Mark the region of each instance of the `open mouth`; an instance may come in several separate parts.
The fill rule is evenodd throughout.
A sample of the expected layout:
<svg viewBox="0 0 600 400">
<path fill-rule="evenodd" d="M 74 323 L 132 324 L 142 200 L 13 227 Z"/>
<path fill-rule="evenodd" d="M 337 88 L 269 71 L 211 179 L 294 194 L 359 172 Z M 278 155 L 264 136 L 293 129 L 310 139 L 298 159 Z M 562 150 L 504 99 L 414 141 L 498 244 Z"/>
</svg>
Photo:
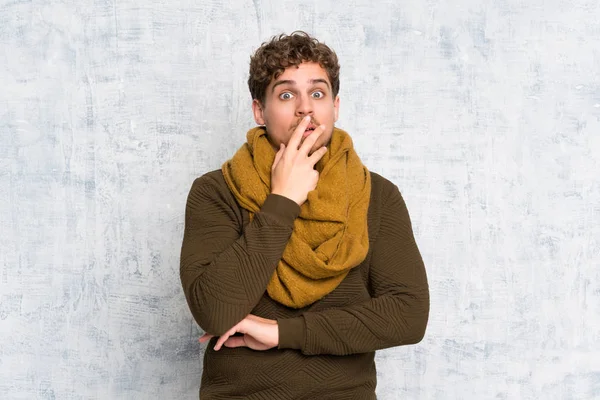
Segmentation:
<svg viewBox="0 0 600 400">
<path fill-rule="evenodd" d="M 313 125 L 312 123 L 306 128 L 305 133 L 310 133 L 316 129 L 315 125 Z"/>
</svg>

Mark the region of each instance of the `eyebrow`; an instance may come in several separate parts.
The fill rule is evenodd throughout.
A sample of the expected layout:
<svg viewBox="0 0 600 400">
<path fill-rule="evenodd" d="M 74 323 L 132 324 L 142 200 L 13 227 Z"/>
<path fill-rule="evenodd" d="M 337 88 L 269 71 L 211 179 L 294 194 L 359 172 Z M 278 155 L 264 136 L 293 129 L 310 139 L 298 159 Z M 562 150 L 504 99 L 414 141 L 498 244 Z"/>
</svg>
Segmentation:
<svg viewBox="0 0 600 400">
<path fill-rule="evenodd" d="M 297 84 L 296 81 L 292 80 L 279 80 L 273 85 L 272 89 L 272 93 L 273 93 L 276 87 L 283 84 L 288 84 L 294 86 Z M 327 87 L 329 90 L 330 88 L 328 81 L 322 78 L 318 78 L 316 79 L 312 79 L 307 82 L 311 84 L 324 83 Z"/>
</svg>

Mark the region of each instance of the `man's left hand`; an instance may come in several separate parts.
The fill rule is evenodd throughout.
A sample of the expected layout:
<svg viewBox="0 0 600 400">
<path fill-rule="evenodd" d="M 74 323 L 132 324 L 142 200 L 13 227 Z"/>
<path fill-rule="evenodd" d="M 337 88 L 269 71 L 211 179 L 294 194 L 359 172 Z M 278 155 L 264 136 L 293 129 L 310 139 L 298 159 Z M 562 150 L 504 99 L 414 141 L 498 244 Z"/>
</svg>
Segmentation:
<svg viewBox="0 0 600 400">
<path fill-rule="evenodd" d="M 277 321 L 263 318 L 250 314 L 249 315 L 221 336 L 218 340 L 214 348 L 215 351 L 220 350 L 223 345 L 230 348 L 245 347 L 260 351 L 269 349 L 278 346 L 279 334 Z M 200 343 L 206 342 L 215 336 L 207 333 L 198 339 Z M 236 333 L 242 333 L 244 336 L 231 336 Z"/>
</svg>

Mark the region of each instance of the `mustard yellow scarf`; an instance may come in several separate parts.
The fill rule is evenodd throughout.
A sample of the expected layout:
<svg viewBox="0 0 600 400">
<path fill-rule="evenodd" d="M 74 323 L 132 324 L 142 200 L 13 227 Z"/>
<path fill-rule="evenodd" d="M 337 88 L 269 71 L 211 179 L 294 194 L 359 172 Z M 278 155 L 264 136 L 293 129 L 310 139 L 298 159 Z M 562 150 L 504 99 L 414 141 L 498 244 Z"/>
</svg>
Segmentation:
<svg viewBox="0 0 600 400">
<path fill-rule="evenodd" d="M 317 188 L 309 193 L 307 200 L 301 207 L 300 216 L 295 220 L 292 234 L 267 288 L 268 295 L 277 302 L 293 308 L 301 308 L 317 301 L 336 288 L 352 268 L 361 263 L 366 256 L 368 249 L 367 213 L 370 199 L 371 183 L 369 171 L 362 163 L 354 149 L 350 136 L 343 130 L 334 128 L 328 151 L 315 167 L 320 173 Z M 271 169 L 276 153 L 268 139 L 264 127 L 256 127 L 247 132 L 247 141 L 232 158 L 223 164 L 222 169 L 227 184 L 241 207 L 249 211 L 251 219 L 262 206 L 270 192 Z"/>
</svg>

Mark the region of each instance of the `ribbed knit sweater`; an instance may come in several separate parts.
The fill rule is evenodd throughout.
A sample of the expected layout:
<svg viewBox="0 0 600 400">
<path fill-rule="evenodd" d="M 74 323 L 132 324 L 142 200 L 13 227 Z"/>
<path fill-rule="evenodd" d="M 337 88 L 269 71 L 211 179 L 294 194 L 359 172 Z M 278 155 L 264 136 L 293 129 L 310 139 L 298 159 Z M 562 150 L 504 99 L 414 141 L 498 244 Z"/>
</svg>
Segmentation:
<svg viewBox="0 0 600 400">
<path fill-rule="evenodd" d="M 205 351 L 200 391 L 200 399 L 375 399 L 376 373 L 374 358 L 375 350 L 420 342 L 425 332 L 429 311 L 429 290 L 423 261 L 415 241 L 407 208 L 398 188 L 388 180 L 371 171 L 372 186 L 368 216 L 369 251 L 365 260 L 351 271 L 337 288 L 320 300 L 302 309 L 291 309 L 268 298 L 266 287 L 282 255 L 300 211 L 298 204 L 286 197 L 270 194 L 251 222 L 247 211 L 240 207 L 226 185 L 221 170 L 210 172 L 195 180 L 187 199 L 184 235 L 181 254 L 181 280 L 188 304 L 195 320 L 204 331 L 219 336 L 250 314 L 278 321 L 280 346 L 266 351 L 255 351 L 248 348 L 222 348 L 217 352 L 213 350 L 217 338 L 212 338 Z"/>
</svg>

